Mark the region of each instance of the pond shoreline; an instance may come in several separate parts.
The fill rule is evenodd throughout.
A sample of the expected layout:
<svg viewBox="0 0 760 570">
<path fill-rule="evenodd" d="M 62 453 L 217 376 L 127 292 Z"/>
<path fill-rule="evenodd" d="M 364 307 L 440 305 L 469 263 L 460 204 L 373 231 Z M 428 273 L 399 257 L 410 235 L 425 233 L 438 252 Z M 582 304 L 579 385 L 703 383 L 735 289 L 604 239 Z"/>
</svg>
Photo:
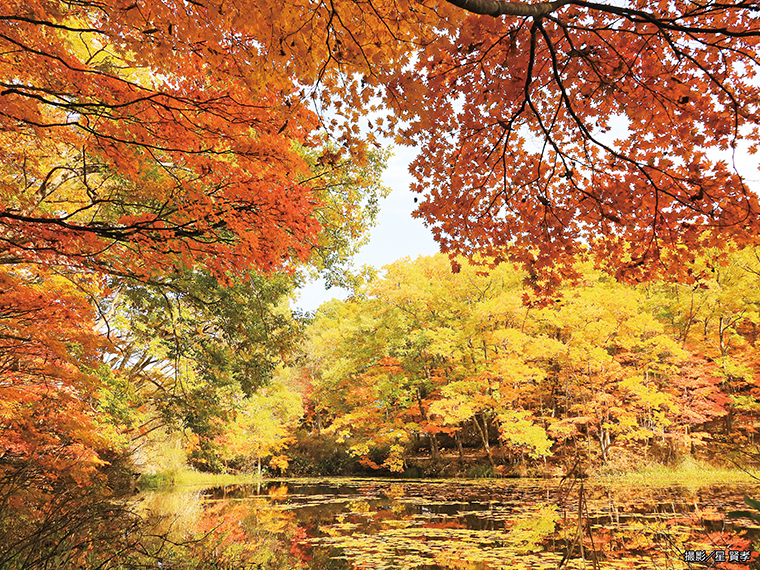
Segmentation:
<svg viewBox="0 0 760 570">
<path fill-rule="evenodd" d="M 372 480 L 398 483 L 429 482 L 458 480 L 464 483 L 501 480 L 532 480 L 559 481 L 562 476 L 546 477 L 477 477 L 473 478 L 459 477 L 454 478 L 436 477 L 413 477 L 378 475 L 315 475 L 301 476 L 259 477 L 255 474 L 223 474 L 205 473 L 189 469 L 142 476 L 139 483 L 140 490 L 152 490 L 177 487 L 216 487 L 274 482 L 329 480 Z M 675 467 L 652 465 L 636 471 L 597 473 L 584 478 L 590 485 L 607 483 L 666 486 L 671 485 L 704 486 L 719 484 L 750 484 L 754 482 L 760 484 L 760 470 L 747 471 L 736 468 L 731 469 L 715 467 L 692 461 L 682 463 Z"/>
</svg>

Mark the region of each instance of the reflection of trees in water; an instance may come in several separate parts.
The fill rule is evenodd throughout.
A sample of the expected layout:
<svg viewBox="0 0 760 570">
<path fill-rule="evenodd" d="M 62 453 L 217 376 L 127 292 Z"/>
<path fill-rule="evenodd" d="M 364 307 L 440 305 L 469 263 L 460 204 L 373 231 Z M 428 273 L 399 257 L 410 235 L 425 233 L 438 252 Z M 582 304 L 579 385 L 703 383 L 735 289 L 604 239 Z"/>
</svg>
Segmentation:
<svg viewBox="0 0 760 570">
<path fill-rule="evenodd" d="M 583 533 L 578 533 L 579 490 L 559 488 L 556 481 L 493 481 L 473 483 L 452 480 L 416 481 L 338 480 L 276 482 L 202 490 L 194 489 L 149 492 L 119 500 L 107 486 L 92 487 L 81 495 L 54 496 L 42 518 L 12 517 L 8 498 L 0 504 L 3 539 L 0 543 L 0 568 L 31 570 L 72 567 L 89 556 L 83 567 L 109 569 L 152 566 L 160 562 L 173 570 L 256 567 L 268 570 L 351 570 L 360 566 L 365 568 L 516 569 L 558 565 L 565 558 L 565 568 L 592 567 L 590 560 L 595 551 L 601 568 L 681 567 L 684 550 L 751 549 L 758 531 L 745 531 L 742 521 L 725 522 L 724 513 L 742 507 L 742 497 L 748 490 L 738 486 L 708 487 L 621 487 L 584 481 Z M 14 542 L 8 539 L 12 530 L 20 538 Z"/>
<path fill-rule="evenodd" d="M 181 489 L 143 493 L 139 497 L 117 502 L 103 488 L 90 490 L 88 497 L 60 498 L 45 523 L 36 536 L 40 540 L 33 556 L 14 565 L 21 570 L 71 567 L 85 552 L 90 558 L 84 567 L 93 568 L 93 559 L 105 569 L 153 566 L 159 562 L 173 570 L 256 567 L 268 570 L 352 570 L 356 568 L 399 568 L 478 569 L 556 567 L 565 559 L 564 568 L 591 568 L 594 552 L 601 568 L 682 567 L 684 550 L 749 549 L 759 535 L 746 533 L 740 521 L 724 522 L 724 513 L 740 507 L 745 489 L 737 487 L 618 487 L 584 481 L 583 504 L 577 487 L 561 488 L 556 481 L 494 481 L 471 483 L 449 480 L 432 481 L 324 480 L 277 482 L 209 489 Z M 8 562 L 9 542 L 0 543 L 1 567 L 15 567 Z M 25 548 L 28 553 L 32 534 L 27 528 Z M 2 524 L 9 529 L 7 503 Z M 578 533 L 579 504 L 583 533 Z M 69 532 L 70 542 L 56 540 Z"/>
<path fill-rule="evenodd" d="M 7 570 L 126 570 L 161 567 L 172 570 L 217 570 L 223 568 L 259 568 L 263 570 L 295 570 L 303 567 L 301 545 L 306 533 L 290 521 L 292 514 L 277 512 L 268 507 L 259 509 L 250 501 L 223 500 L 207 502 L 203 491 L 186 489 L 133 495 L 134 483 L 125 470 L 116 464 L 90 479 L 87 486 L 75 486 L 66 481 L 42 480 L 43 472 L 31 470 L 28 464 L 12 470 L 7 466 L 0 480 L 0 569 Z"/>
<path fill-rule="evenodd" d="M 208 490 L 181 490 L 147 493 L 139 505 L 147 524 L 151 524 L 157 536 L 170 538 L 169 543 L 163 541 L 164 559 L 179 559 L 193 564 L 190 568 L 259 568 L 263 570 L 294 570 L 304 567 L 305 554 L 301 545 L 306 532 L 295 524 L 293 514 L 272 508 L 278 500 L 287 498 L 287 486 L 281 485 L 269 488 L 270 493 L 260 497 L 250 497 L 244 501 L 240 500 L 240 488 L 231 487 Z M 250 488 L 255 493 L 256 485 Z"/>
<path fill-rule="evenodd" d="M 205 498 L 218 497 L 205 505 L 203 529 L 230 519 L 242 530 L 237 534 L 247 545 L 258 544 L 282 553 L 283 543 L 294 541 L 289 564 L 300 562 L 315 570 L 366 568 L 479 568 L 531 568 L 549 564 L 556 568 L 565 557 L 565 568 L 593 567 L 591 561 L 595 552 L 601 568 L 653 568 L 652 564 L 681 567 L 685 549 L 751 548 L 752 535 L 723 521 L 723 514 L 741 504 L 742 490 L 736 486 L 716 487 L 618 487 L 584 481 L 583 534 L 578 536 L 579 489 L 560 489 L 555 481 L 495 481 L 469 484 L 458 481 L 392 482 L 376 480 L 323 480 L 318 483 L 306 481 L 271 484 L 258 489 L 254 486 L 209 490 Z"/>
<path fill-rule="evenodd" d="M 659 488 L 643 486 L 586 486 L 586 495 L 566 493 L 561 503 L 563 515 L 559 526 L 562 539 L 552 546 L 563 553 L 563 560 L 570 562 L 572 557 L 590 560 L 605 565 L 614 562 L 634 561 L 645 568 L 648 560 L 651 567 L 682 568 L 684 564 L 684 555 L 687 550 L 705 550 L 708 554 L 715 550 L 752 550 L 752 543 L 760 537 L 757 530 L 749 530 L 725 520 L 726 514 L 741 498 L 743 491 L 741 485 L 704 487 L 694 486 L 672 486 Z M 718 564 L 714 568 L 735 568 Z"/>
<path fill-rule="evenodd" d="M 142 493 L 135 508 L 145 523 L 146 527 L 150 528 L 150 534 L 156 537 L 155 542 L 159 543 L 163 537 L 175 543 L 181 543 L 193 539 L 198 524 L 204 518 L 203 507 L 201 503 L 202 494 L 201 490 L 186 489 L 169 492 L 154 491 Z"/>
</svg>

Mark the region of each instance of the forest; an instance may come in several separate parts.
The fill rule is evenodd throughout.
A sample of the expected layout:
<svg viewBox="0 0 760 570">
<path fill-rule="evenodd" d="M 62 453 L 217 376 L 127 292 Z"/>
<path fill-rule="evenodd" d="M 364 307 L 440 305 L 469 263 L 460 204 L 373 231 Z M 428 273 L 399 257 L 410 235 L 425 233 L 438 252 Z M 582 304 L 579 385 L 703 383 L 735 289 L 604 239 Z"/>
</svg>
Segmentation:
<svg viewBox="0 0 760 570">
<path fill-rule="evenodd" d="M 492 559 L 480 560 L 475 548 L 471 568 L 515 568 L 528 545 L 552 548 L 552 566 L 598 562 L 582 480 L 636 472 L 643 464 L 673 466 L 685 463 L 752 477 L 757 467 L 760 298 L 760 224 L 755 155 L 760 138 L 758 3 L 675 0 L 512 2 L 494 0 L 1 0 L 0 5 L 0 485 L 0 570 L 307 568 L 421 568 L 456 568 L 461 553 L 445 549 L 392 566 L 362 560 L 354 543 L 340 542 L 344 558 L 316 551 L 315 518 L 301 526 L 267 512 L 242 514 L 217 487 L 223 477 L 243 476 L 258 489 L 275 478 L 343 476 L 398 480 L 543 478 L 578 482 L 575 539 L 551 537 L 568 519 L 550 505 L 522 520 L 497 519 L 523 541 L 513 547 L 499 534 Z M 380 180 L 394 145 L 419 151 L 410 166 L 417 211 L 441 248 L 439 255 L 356 269 L 353 262 L 390 191 Z M 292 309 L 298 289 L 315 277 L 352 291 L 348 300 L 328 302 L 312 315 Z M 390 486 L 351 513 L 431 513 L 409 500 L 407 487 Z M 207 494 L 150 510 L 155 490 L 183 478 L 206 482 Z M 760 502 L 741 492 L 735 518 L 759 523 Z M 208 506 L 187 519 L 194 532 L 177 535 L 181 511 L 195 500 Z M 287 504 L 288 486 L 266 486 L 271 505 Z M 746 553 L 760 538 L 743 533 L 731 547 Z M 457 534 L 448 521 L 433 520 L 424 532 Z"/>
<path fill-rule="evenodd" d="M 385 276 L 359 291 L 354 300 L 325 304 L 306 328 L 301 367 L 295 368 L 308 391 L 304 419 L 312 422 L 310 428 L 351 443 L 350 451 L 370 468 L 403 471 L 412 450 L 421 451 L 435 464 L 446 447 L 464 463 L 464 448 L 478 449 L 497 474 L 540 474 L 550 462 L 584 453 L 596 466 L 613 463 L 633 465 L 638 458 L 651 455 L 666 463 L 688 454 L 737 462 L 753 443 L 757 419 L 757 333 L 760 286 L 760 255 L 752 248 L 736 252 L 725 266 L 706 255 L 692 269 L 700 281 L 688 286 L 657 281 L 637 286 L 625 285 L 589 266 L 578 269 L 583 280 L 559 289 L 557 298 L 540 305 L 530 304 L 532 292 L 523 285 L 524 275 L 505 264 L 487 273 L 464 262 L 459 273 L 452 273 L 446 256 L 402 260 L 386 268 Z"/>
</svg>

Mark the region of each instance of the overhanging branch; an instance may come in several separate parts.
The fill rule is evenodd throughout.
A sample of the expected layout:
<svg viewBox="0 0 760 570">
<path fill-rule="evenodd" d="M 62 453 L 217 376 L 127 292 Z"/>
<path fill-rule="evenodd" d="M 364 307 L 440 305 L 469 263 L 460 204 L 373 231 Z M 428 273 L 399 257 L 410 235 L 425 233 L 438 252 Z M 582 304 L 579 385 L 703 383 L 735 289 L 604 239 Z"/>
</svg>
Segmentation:
<svg viewBox="0 0 760 570">
<path fill-rule="evenodd" d="M 553 12 L 559 8 L 571 2 L 571 0 L 556 0 L 552 2 L 529 3 L 513 2 L 507 2 L 499 0 L 445 0 L 449 3 L 472 13 L 497 17 L 503 15 L 531 17 L 540 17 L 545 16 Z"/>
</svg>

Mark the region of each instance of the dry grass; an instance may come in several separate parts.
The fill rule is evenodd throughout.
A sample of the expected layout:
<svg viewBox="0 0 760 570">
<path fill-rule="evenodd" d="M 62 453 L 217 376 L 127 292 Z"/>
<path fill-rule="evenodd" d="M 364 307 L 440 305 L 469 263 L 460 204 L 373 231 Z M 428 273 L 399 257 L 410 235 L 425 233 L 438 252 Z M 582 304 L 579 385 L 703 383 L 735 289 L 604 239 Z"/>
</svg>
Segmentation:
<svg viewBox="0 0 760 570">
<path fill-rule="evenodd" d="M 732 484 L 751 483 L 760 478 L 760 471 L 754 470 L 744 471 L 738 468 L 717 467 L 706 462 L 687 457 L 674 466 L 668 466 L 653 462 L 643 462 L 639 461 L 637 466 L 632 468 L 632 464 L 606 466 L 600 473 L 598 478 L 612 482 L 639 486 L 646 485 L 661 486 L 665 485 L 704 486 L 716 484 Z"/>
</svg>

